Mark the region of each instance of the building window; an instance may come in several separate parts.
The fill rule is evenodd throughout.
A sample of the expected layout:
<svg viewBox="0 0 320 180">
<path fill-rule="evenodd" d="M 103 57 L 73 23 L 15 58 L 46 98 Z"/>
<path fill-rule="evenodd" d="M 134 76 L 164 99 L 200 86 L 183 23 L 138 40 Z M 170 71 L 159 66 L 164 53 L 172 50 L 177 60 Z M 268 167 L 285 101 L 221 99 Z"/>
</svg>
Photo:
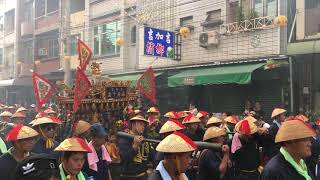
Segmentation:
<svg viewBox="0 0 320 180">
<path fill-rule="evenodd" d="M 9 33 L 13 32 L 15 27 L 15 10 L 13 9 L 5 13 L 5 20 L 4 18 L 5 24 L 4 29 L 5 27 L 5 32 L 6 34 Z"/>
<path fill-rule="evenodd" d="M 70 5 L 70 13 L 74 13 L 76 12 L 83 11 L 85 8 L 85 0 L 71 0 Z"/>
<path fill-rule="evenodd" d="M 136 26 L 133 26 L 131 29 L 131 43 L 134 44 L 136 43 Z"/>
<path fill-rule="evenodd" d="M 45 4 L 45 0 L 36 0 L 35 3 L 35 17 L 40 17 L 45 15 L 45 8 L 46 10 Z"/>
<path fill-rule="evenodd" d="M 206 21 L 216 21 L 221 20 L 221 9 L 216 10 L 207 12 L 207 14 Z"/>
<path fill-rule="evenodd" d="M 33 14 L 32 16 L 33 10 L 33 4 L 32 2 L 28 2 L 24 4 L 24 7 L 23 12 L 24 16 L 22 18 L 24 23 L 25 22 L 32 22 L 32 18 Z"/>
<path fill-rule="evenodd" d="M 274 17 L 277 16 L 278 9 L 277 6 L 277 0 L 253 0 L 253 9 L 257 15 L 261 17 L 262 16 L 270 16 Z"/>
<path fill-rule="evenodd" d="M 94 54 L 100 56 L 107 55 L 111 55 L 120 53 L 120 47 L 116 46 L 115 42 L 118 37 L 120 37 L 120 29 L 121 29 L 119 20 L 111 23 L 104 24 L 94 27 Z"/>
<path fill-rule="evenodd" d="M 0 37 L 3 32 L 4 28 L 4 16 L 0 16 Z"/>
<path fill-rule="evenodd" d="M 24 54 L 24 62 L 28 64 L 31 64 L 33 61 L 33 41 L 26 41 L 28 42 L 24 42 L 24 47 L 26 48 L 23 48 Z"/>
<path fill-rule="evenodd" d="M 48 48 L 49 46 L 48 53 L 48 57 L 51 58 L 58 57 L 59 55 L 59 44 L 57 39 L 50 39 L 52 40 L 48 40 Z"/>
<path fill-rule="evenodd" d="M 320 13 L 320 1 L 318 0 L 305 0 L 305 36 L 314 36 L 318 37 L 319 31 L 320 33 L 320 17 L 319 19 Z"/>
<path fill-rule="evenodd" d="M 77 42 L 79 37 L 80 39 L 80 34 L 76 34 L 78 35 L 72 35 L 70 39 L 71 43 L 70 41 L 70 55 L 73 56 L 77 54 L 78 54 L 77 47 Z"/>
<path fill-rule="evenodd" d="M 47 13 L 50 13 L 58 10 L 59 8 L 59 0 L 47 0 Z"/>
<path fill-rule="evenodd" d="M 184 27 L 189 25 L 193 25 L 193 16 L 190 16 L 186 17 L 180 18 L 180 27 Z"/>
<path fill-rule="evenodd" d="M 3 64 L 3 48 L 0 48 L 0 64 Z"/>
</svg>

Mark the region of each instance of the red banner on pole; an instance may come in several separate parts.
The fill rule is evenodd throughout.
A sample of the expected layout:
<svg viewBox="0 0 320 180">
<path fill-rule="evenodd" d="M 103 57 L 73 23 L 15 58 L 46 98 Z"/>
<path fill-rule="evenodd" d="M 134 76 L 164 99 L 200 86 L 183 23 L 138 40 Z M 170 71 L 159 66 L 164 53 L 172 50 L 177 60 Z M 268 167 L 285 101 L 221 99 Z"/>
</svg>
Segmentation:
<svg viewBox="0 0 320 180">
<path fill-rule="evenodd" d="M 150 66 L 144 73 L 140 78 L 137 83 L 136 85 L 139 90 L 154 103 L 155 103 L 156 99 L 155 98 L 155 84 L 154 80 L 155 76 L 154 75 L 153 68 Z"/>
<path fill-rule="evenodd" d="M 85 71 L 86 68 L 90 61 L 90 60 L 92 53 L 91 49 L 82 41 L 79 38 L 77 44 L 77 45 L 79 57 L 80 65 L 80 69 L 83 71 Z"/>
<path fill-rule="evenodd" d="M 47 98 L 50 97 L 54 90 L 54 88 L 52 84 L 45 78 L 39 75 L 38 73 L 34 72 L 33 71 L 32 79 L 33 77 L 33 82 L 34 92 L 36 100 L 37 108 L 39 110 L 41 110 L 42 105 L 46 103 Z"/>
<path fill-rule="evenodd" d="M 88 93 L 90 88 L 90 82 L 86 75 L 84 73 L 80 68 L 78 68 L 76 74 L 75 90 L 74 99 L 73 111 L 76 112 L 76 111 L 78 107 L 81 103 L 82 99 L 84 99 Z"/>
</svg>

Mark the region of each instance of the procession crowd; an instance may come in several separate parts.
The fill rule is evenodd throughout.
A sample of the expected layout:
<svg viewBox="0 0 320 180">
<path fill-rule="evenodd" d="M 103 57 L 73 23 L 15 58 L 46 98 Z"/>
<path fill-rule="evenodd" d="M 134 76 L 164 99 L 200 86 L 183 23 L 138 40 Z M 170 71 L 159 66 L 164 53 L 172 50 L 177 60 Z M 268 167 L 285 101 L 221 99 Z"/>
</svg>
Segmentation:
<svg viewBox="0 0 320 180">
<path fill-rule="evenodd" d="M 49 107 L 40 112 L 35 111 L 35 105 L 31 105 L 28 109 L 20 106 L 10 106 L 0 105 L 1 114 L 0 133 L 0 180 L 132 180 L 219 180 L 315 180 L 319 178 L 318 161 L 320 153 L 320 121 L 312 122 L 304 115 L 287 116 L 287 111 L 283 108 L 274 108 L 269 119 L 265 114 L 259 102 L 255 107 L 246 106 L 242 116 L 237 116 L 230 112 L 220 113 L 210 113 L 202 111 L 191 105 L 187 111 L 171 111 L 162 115 L 156 106 L 152 106 L 145 112 L 140 108 L 134 108 L 130 105 L 123 111 L 123 120 L 112 122 L 116 128 L 107 128 L 101 123 L 90 124 L 87 120 L 77 120 L 73 125 L 71 137 L 62 139 L 57 137 L 58 131 L 64 131 L 58 110 Z M 119 135 L 118 131 L 126 132 Z"/>
</svg>

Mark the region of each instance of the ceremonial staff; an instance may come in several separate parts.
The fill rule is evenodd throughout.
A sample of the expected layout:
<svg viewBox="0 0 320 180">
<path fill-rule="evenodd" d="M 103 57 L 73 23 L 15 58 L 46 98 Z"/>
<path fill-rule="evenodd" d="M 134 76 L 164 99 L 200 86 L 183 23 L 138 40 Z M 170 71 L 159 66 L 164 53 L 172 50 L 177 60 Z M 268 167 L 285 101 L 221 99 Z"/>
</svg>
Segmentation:
<svg viewBox="0 0 320 180">
<path fill-rule="evenodd" d="M 212 149 L 216 151 L 221 151 L 222 144 L 210 143 L 198 141 L 194 141 L 194 142 L 198 147 L 200 149 Z M 119 137 L 126 138 L 128 138 L 132 139 L 136 136 L 123 132 L 117 132 L 117 136 Z M 157 144 L 160 143 L 160 140 L 157 140 L 145 138 L 144 139 L 143 141 Z"/>
</svg>

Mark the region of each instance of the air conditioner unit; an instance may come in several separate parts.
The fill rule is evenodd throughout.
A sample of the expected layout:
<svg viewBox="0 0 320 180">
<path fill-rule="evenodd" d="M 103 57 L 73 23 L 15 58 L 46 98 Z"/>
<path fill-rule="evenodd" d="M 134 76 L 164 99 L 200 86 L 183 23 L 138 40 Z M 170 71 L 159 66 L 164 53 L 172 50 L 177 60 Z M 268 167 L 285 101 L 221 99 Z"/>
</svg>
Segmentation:
<svg viewBox="0 0 320 180">
<path fill-rule="evenodd" d="M 47 56 L 48 53 L 46 48 L 40 48 L 38 51 L 38 55 L 41 56 Z"/>
<path fill-rule="evenodd" d="M 200 33 L 199 40 L 199 46 L 204 48 L 211 47 L 217 47 L 219 45 L 220 39 L 220 34 L 218 32 L 214 31 L 209 31 L 211 32 L 204 32 Z"/>
</svg>

